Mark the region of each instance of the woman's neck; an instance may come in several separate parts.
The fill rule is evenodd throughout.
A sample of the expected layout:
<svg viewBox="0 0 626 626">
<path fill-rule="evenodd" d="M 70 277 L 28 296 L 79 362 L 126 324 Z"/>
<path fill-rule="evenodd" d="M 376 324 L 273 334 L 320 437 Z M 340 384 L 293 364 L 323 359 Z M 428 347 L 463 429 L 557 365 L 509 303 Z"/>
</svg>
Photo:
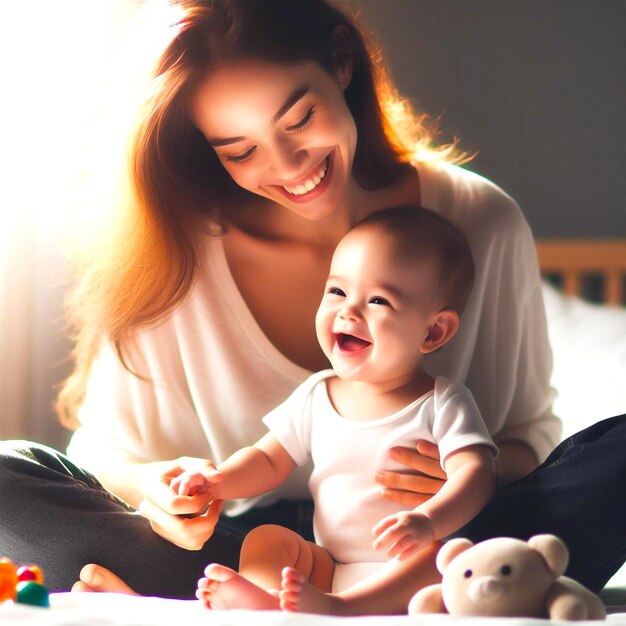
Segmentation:
<svg viewBox="0 0 626 626">
<path fill-rule="evenodd" d="M 319 220 L 308 220 L 272 201 L 261 197 L 251 198 L 249 202 L 240 204 L 230 212 L 230 225 L 255 238 L 270 241 L 281 241 L 298 242 L 316 247 L 333 249 L 342 237 L 358 222 L 370 214 L 378 210 L 402 204 L 420 206 L 419 182 L 416 171 L 411 169 L 410 174 L 389 187 L 376 190 L 365 190 L 352 180 L 341 203 L 331 215 Z"/>
</svg>

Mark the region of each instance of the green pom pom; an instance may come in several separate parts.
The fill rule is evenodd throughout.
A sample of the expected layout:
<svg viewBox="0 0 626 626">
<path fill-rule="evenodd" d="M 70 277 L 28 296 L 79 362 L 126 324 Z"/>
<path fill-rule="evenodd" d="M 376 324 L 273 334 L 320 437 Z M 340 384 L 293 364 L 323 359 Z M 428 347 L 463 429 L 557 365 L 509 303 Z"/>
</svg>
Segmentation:
<svg viewBox="0 0 626 626">
<path fill-rule="evenodd" d="M 50 607 L 49 594 L 46 588 L 38 583 L 33 581 L 25 581 L 19 583 L 16 588 L 17 592 L 16 602 L 19 603 L 42 607 Z"/>
</svg>

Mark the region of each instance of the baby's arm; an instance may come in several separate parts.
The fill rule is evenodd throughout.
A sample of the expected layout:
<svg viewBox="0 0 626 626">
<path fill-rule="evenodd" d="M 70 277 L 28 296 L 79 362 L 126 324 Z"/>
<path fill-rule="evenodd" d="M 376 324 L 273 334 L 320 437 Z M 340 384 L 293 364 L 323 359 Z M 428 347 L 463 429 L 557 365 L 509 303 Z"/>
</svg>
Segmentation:
<svg viewBox="0 0 626 626">
<path fill-rule="evenodd" d="M 374 527 L 373 533 L 376 538 L 373 545 L 374 549 L 387 549 L 387 554 L 391 557 L 405 558 L 434 541 L 442 538 L 457 530 L 472 519 L 484 506 L 494 493 L 496 484 L 495 466 L 492 449 L 484 445 L 475 445 L 463 448 L 451 454 L 444 463 L 448 478 L 439 492 L 426 502 L 415 509 L 386 517 Z"/>
<path fill-rule="evenodd" d="M 215 499 L 231 499 L 254 496 L 267 492 L 284 482 L 295 467 L 295 463 L 284 448 L 272 434 L 268 433 L 254 445 L 240 449 L 213 470 L 193 472 L 184 472 L 170 483 L 171 488 L 179 495 L 191 496 L 210 491 Z"/>
</svg>

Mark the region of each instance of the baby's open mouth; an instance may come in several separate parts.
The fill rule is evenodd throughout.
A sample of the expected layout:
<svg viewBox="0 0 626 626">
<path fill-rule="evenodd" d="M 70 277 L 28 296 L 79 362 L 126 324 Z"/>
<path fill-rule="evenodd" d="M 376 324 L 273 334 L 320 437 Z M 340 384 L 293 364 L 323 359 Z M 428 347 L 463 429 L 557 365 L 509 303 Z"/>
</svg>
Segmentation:
<svg viewBox="0 0 626 626">
<path fill-rule="evenodd" d="M 350 334 L 342 333 L 337 333 L 336 338 L 337 344 L 341 350 L 349 352 L 354 352 L 365 348 L 372 344 L 370 342 Z"/>
</svg>

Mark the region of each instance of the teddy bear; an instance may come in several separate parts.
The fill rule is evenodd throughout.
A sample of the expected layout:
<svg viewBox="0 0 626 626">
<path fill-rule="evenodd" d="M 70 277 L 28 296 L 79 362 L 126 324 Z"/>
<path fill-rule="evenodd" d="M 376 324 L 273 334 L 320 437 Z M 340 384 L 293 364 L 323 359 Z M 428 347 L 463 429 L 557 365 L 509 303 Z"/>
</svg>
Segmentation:
<svg viewBox="0 0 626 626">
<path fill-rule="evenodd" d="M 446 613 L 456 616 L 539 617 L 561 620 L 603 620 L 606 616 L 604 606 L 598 597 L 579 583 L 563 575 L 568 564 L 569 554 L 565 545 L 556 535 L 535 535 L 527 541 L 504 537 L 491 539 L 475 544 L 466 539 L 453 539 L 444 544 L 437 555 L 436 564 L 442 575 L 442 582 L 422 589 L 414 595 L 409 604 L 409 614 Z"/>
</svg>

